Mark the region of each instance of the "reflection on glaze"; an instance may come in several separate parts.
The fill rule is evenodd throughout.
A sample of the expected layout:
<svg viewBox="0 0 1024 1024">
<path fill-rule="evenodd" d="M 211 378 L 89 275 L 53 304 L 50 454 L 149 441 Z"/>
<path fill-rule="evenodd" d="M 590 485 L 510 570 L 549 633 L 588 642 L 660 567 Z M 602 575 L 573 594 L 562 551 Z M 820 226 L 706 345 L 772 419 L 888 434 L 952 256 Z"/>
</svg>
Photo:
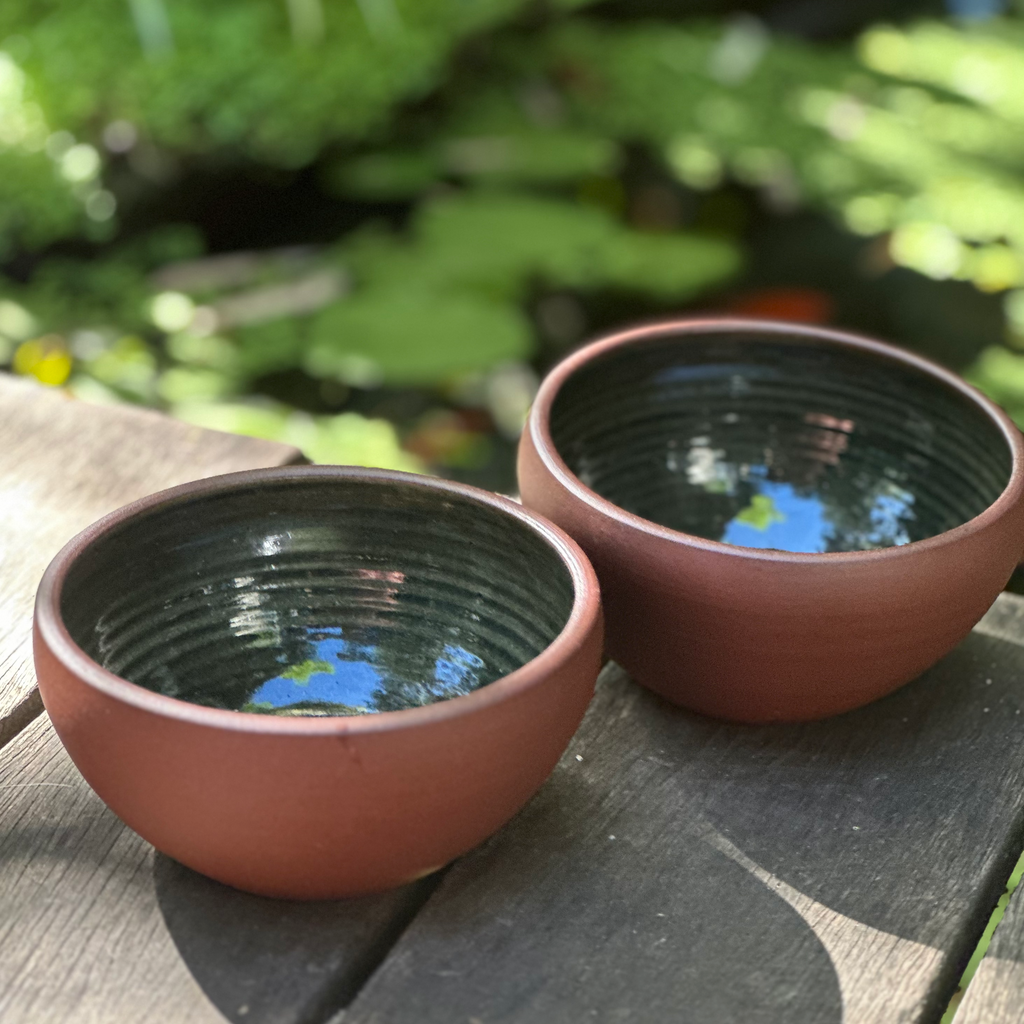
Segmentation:
<svg viewBox="0 0 1024 1024">
<path fill-rule="evenodd" d="M 898 546 L 936 536 L 971 520 L 994 502 L 1010 480 L 1011 460 L 1003 437 L 981 408 L 944 382 L 876 353 L 749 329 L 666 336 L 611 349 L 577 368 L 562 384 L 550 408 L 550 430 L 555 447 L 573 473 L 592 490 L 615 505 L 652 522 L 691 535 L 739 545 L 812 552 L 842 552 Z"/>
<path fill-rule="evenodd" d="M 356 715 L 413 708 L 467 694 L 511 674 L 538 656 L 563 630 L 572 610 L 575 592 L 572 576 L 548 540 L 506 513 L 458 495 L 403 483 L 294 478 L 174 505 L 130 523 L 67 578 L 61 611 L 76 642 L 105 669 L 153 692 L 205 707 L 277 715 Z"/>
<path fill-rule="evenodd" d="M 460 645 L 444 644 L 433 662 L 433 679 L 426 681 L 401 679 L 381 645 L 344 640 L 341 627 L 303 627 L 306 637 L 307 657 L 262 683 L 238 709 L 245 712 L 292 716 L 329 716 L 369 714 L 428 704 L 468 693 L 482 686 L 478 671 L 486 666 L 483 660 Z"/>
<path fill-rule="evenodd" d="M 842 471 L 841 454 L 847 447 L 831 439 L 814 451 L 816 458 L 807 461 L 799 483 L 778 479 L 771 448 L 766 448 L 764 464 L 734 463 L 727 460 L 724 449 L 711 449 L 702 436 L 690 444 L 685 472 L 688 484 L 716 497 L 715 529 L 701 535 L 733 545 L 796 552 L 824 552 L 832 550 L 860 550 L 903 545 L 911 540 L 907 526 L 914 520 L 914 496 L 888 476 L 873 481 L 857 474 L 850 480 Z M 679 471 L 678 443 L 670 443 L 666 466 Z"/>
<path fill-rule="evenodd" d="M 815 497 L 803 497 L 796 492 L 792 485 L 764 480 L 759 483 L 759 492 L 753 495 L 749 505 L 737 513 L 728 523 L 720 539 L 727 543 L 751 547 L 795 551 L 825 551 L 831 531 L 822 503 Z"/>
<path fill-rule="evenodd" d="M 732 410 L 701 421 L 698 433 L 688 437 L 662 425 L 669 437 L 661 442 L 663 454 L 648 477 L 639 472 L 629 490 L 614 497 L 631 511 L 682 532 L 741 546 L 797 552 L 852 551 L 904 545 L 911 541 L 916 518 L 915 497 L 907 485 L 907 469 L 895 458 L 887 462 L 885 450 L 874 450 L 866 466 L 862 449 L 856 459 L 855 421 L 814 411 L 786 420 L 767 423 Z M 582 481 L 600 492 L 606 463 L 599 458 L 592 469 L 585 456 L 576 465 Z M 736 392 L 742 377 L 734 374 L 729 387 Z"/>
</svg>

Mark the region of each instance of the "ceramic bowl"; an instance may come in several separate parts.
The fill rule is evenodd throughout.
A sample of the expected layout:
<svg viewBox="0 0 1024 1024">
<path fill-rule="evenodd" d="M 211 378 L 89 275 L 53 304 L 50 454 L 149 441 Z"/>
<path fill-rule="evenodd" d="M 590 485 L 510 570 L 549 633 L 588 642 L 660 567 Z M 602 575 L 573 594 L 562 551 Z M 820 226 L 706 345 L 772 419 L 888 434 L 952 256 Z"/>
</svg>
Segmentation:
<svg viewBox="0 0 1024 1024">
<path fill-rule="evenodd" d="M 677 703 L 714 716 L 749 722 L 819 718 L 861 705 L 914 678 L 962 640 L 1003 588 L 1024 548 L 1024 462 L 1020 432 L 998 408 L 953 374 L 907 351 L 837 331 L 768 321 L 703 319 L 646 326 L 595 342 L 567 358 L 543 382 L 520 446 L 519 477 L 523 501 L 565 529 L 587 552 L 601 580 L 609 651 L 640 682 Z"/>
<path fill-rule="evenodd" d="M 601 615 L 597 578 L 576 545 L 561 531 L 510 500 L 457 484 L 400 473 L 322 466 L 254 471 L 202 480 L 150 496 L 105 517 L 70 542 L 48 567 L 37 594 L 34 653 L 41 694 L 59 735 L 85 778 L 118 816 L 159 850 L 205 874 L 249 892 L 293 898 L 337 897 L 385 889 L 421 877 L 472 847 L 501 826 L 541 786 L 576 729 L 592 694 L 601 656 Z"/>
</svg>

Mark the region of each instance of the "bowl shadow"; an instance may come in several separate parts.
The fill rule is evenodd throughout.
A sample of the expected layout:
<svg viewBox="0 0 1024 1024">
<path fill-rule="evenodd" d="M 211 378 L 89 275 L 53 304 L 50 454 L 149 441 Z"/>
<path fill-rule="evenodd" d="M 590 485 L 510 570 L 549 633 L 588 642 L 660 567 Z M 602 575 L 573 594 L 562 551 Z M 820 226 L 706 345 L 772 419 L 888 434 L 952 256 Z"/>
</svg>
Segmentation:
<svg viewBox="0 0 1024 1024">
<path fill-rule="evenodd" d="M 227 1020 L 241 1024 L 318 1024 L 348 1004 L 437 885 L 443 871 L 390 892 L 344 900 L 309 902 L 272 899 L 248 894 L 208 878 L 159 853 L 153 860 L 153 880 L 159 908 L 177 951 L 200 988 Z"/>
</svg>

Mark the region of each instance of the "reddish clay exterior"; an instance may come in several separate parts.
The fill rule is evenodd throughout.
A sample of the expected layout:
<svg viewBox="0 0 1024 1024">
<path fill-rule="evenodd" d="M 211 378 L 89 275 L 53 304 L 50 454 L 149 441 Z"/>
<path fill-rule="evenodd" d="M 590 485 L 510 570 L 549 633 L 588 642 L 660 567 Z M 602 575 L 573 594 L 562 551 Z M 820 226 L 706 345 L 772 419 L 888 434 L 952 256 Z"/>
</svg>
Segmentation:
<svg viewBox="0 0 1024 1024">
<path fill-rule="evenodd" d="M 663 324 L 631 330 L 585 347 L 556 367 L 542 385 L 520 445 L 518 472 L 523 501 L 565 529 L 589 556 L 600 580 L 605 611 L 607 652 L 641 683 L 675 703 L 715 717 L 751 723 L 817 719 L 864 705 L 913 679 L 957 645 L 991 605 L 1008 580 L 1024 548 L 1024 447 L 1019 431 L 997 407 L 952 374 L 910 353 L 851 335 L 792 324 L 717 318 Z M 737 547 L 676 532 L 621 510 L 586 487 L 573 475 L 554 448 L 548 426 L 551 405 L 561 384 L 584 362 L 610 349 L 658 335 L 752 329 L 820 337 L 885 353 L 946 380 L 981 405 L 1000 427 L 1013 453 L 1012 477 L 1001 497 L 980 516 L 944 534 L 900 547 L 851 553 L 799 554 Z"/>
<path fill-rule="evenodd" d="M 554 643 L 521 669 L 473 693 L 425 707 L 353 718 L 277 719 L 187 704 L 140 688 L 100 668 L 71 640 L 59 617 L 61 583 L 71 562 L 98 532 L 162 496 L 158 495 L 111 515 L 70 543 L 46 572 L 37 597 L 34 643 L 37 673 L 45 706 L 66 748 L 88 782 L 119 817 L 162 852 L 204 874 L 241 889 L 269 896 L 304 899 L 344 897 L 387 889 L 425 875 L 478 844 L 508 820 L 543 783 L 574 733 L 592 695 L 602 651 L 602 618 L 597 580 L 574 542 L 544 523 L 573 574 L 577 595 L 569 622 Z M 475 493 L 521 517 L 531 515 L 510 501 Z M 210 480 L 163 493 L 180 495 Z"/>
</svg>

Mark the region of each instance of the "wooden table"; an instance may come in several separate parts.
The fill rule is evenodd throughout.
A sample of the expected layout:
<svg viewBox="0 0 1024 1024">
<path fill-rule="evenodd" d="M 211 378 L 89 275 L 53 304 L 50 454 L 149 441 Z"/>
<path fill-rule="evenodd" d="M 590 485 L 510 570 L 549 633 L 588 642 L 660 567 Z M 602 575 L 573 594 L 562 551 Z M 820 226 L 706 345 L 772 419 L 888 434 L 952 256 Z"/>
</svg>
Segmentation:
<svg viewBox="0 0 1024 1024">
<path fill-rule="evenodd" d="M 283 446 L 202 431 L 141 411 L 86 406 L 9 379 L 0 379 L 0 742 L 0 1020 L 5 1024 L 216 1024 L 588 1024 L 761 1024 L 938 1022 L 1024 843 L 1024 600 L 1005 594 L 962 646 L 915 683 L 867 708 L 829 721 L 801 726 L 738 728 L 677 710 L 633 684 L 616 665 L 607 665 L 583 726 L 543 791 L 502 832 L 445 871 L 397 892 L 351 901 L 302 905 L 251 897 L 212 882 L 158 854 L 106 810 L 67 758 L 38 702 L 28 648 L 32 593 L 45 564 L 63 541 L 100 514 L 146 492 L 201 475 L 295 460 L 297 453 Z M 1024 1022 L 1024 896 L 1017 895 L 957 1013 L 956 1024 Z"/>
</svg>

